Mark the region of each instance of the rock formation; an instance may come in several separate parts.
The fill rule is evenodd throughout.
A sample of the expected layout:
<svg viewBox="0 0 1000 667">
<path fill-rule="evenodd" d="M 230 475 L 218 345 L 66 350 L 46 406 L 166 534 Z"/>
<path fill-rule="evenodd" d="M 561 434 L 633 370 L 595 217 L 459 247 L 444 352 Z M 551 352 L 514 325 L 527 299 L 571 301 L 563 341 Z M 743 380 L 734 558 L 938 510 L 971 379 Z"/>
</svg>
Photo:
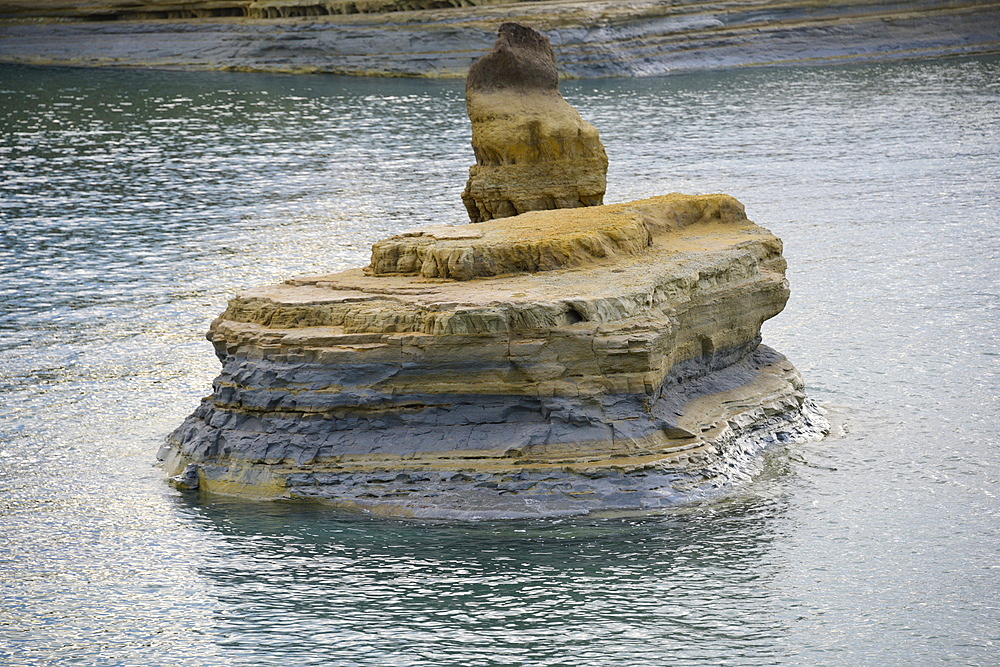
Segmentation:
<svg viewBox="0 0 1000 667">
<path fill-rule="evenodd" d="M 805 397 L 799 375 L 783 356 L 759 344 L 761 323 L 781 310 L 788 296 L 780 240 L 745 218 L 743 207 L 731 197 L 669 195 L 626 204 L 529 213 L 468 226 L 421 229 L 375 244 L 369 269 L 295 279 L 239 294 L 208 332 L 224 367 L 211 395 L 170 437 L 160 456 L 180 484 L 218 492 L 274 498 L 314 498 L 378 514 L 433 517 L 496 518 L 659 508 L 728 483 L 744 461 L 769 443 L 819 436 L 824 422 Z"/>
<path fill-rule="evenodd" d="M 462 198 L 473 222 L 511 216 L 529 211 L 601 205 L 606 188 L 607 156 L 595 128 L 584 121 L 559 93 L 555 57 L 548 39 L 537 31 L 515 23 L 505 23 L 500 26 L 497 39 L 491 52 L 471 65 L 466 82 L 467 112 L 472 123 L 472 143 L 476 159 Z"/>
<path fill-rule="evenodd" d="M 782 310 L 788 296 L 781 240 L 749 221 L 741 204 L 728 195 L 667 195 L 623 204 L 584 206 L 580 188 L 600 165 L 601 191 L 606 158 L 594 131 L 559 96 L 551 48 L 541 34 L 506 23 L 494 50 L 469 73 L 469 105 L 477 156 L 489 152 L 490 162 L 473 168 L 469 189 L 485 221 L 467 226 L 423 228 L 374 243 L 369 267 L 249 290 L 231 300 L 208 334 L 224 367 L 208 398 L 169 438 L 159 454 L 178 487 L 267 498 L 321 499 L 343 507 L 391 516 L 502 518 L 658 509 L 726 485 L 768 444 L 822 436 L 827 424 L 805 396 L 798 373 L 782 355 L 759 344 L 761 324 Z M 505 198 L 487 199 L 485 181 Z"/>
</svg>

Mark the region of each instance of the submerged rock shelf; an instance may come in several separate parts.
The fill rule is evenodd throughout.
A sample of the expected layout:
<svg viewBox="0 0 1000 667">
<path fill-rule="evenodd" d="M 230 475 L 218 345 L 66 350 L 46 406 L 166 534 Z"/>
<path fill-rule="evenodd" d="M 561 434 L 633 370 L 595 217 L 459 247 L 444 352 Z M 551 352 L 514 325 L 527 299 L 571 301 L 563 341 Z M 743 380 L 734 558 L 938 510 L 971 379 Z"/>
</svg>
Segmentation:
<svg viewBox="0 0 1000 667">
<path fill-rule="evenodd" d="M 603 0 L 527 2 L 482 0 L 317 2 L 310 0 L 218 0 L 190 3 L 99 1 L 78 4 L 59 0 L 0 0 L 0 63 L 88 66 L 149 67 L 277 72 L 317 72 L 366 75 L 460 77 L 491 42 L 498 23 L 516 20 L 547 32 L 560 58 L 560 74 L 575 77 L 655 75 L 678 71 L 732 67 L 853 62 L 1000 52 L 1000 2 L 932 0 L 904 3 L 869 0 L 849 0 L 833 3 L 810 0 L 736 0 L 661 2 L 653 0 Z"/>
<path fill-rule="evenodd" d="M 160 455 L 179 483 L 219 492 L 270 498 L 322 498 L 344 507 L 390 516 L 501 518 L 657 508 L 727 484 L 747 468 L 738 464 L 771 443 L 821 437 L 826 423 L 803 393 L 801 378 L 784 356 L 759 344 L 761 323 L 781 311 L 788 295 L 779 239 L 746 219 L 741 205 L 730 197 L 669 195 L 627 204 L 528 213 L 465 227 L 426 229 L 376 243 L 371 267 L 249 290 L 236 297 L 208 333 L 224 366 L 211 395 L 170 438 Z M 618 245 L 593 241 L 598 236 L 617 241 Z"/>
</svg>

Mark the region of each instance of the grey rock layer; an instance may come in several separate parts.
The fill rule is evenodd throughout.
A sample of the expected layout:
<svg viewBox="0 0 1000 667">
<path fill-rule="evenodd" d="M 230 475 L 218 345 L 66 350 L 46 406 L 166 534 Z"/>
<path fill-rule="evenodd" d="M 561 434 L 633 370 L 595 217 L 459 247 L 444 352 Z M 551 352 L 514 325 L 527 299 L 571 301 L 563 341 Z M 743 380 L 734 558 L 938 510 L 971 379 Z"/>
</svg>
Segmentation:
<svg viewBox="0 0 1000 667">
<path fill-rule="evenodd" d="M 634 395 L 606 396 L 591 405 L 569 399 L 466 395 L 401 396 L 379 403 L 379 415 L 332 418 L 332 413 L 289 410 L 249 416 L 219 411 L 211 397 L 171 435 L 159 455 L 168 465 L 190 461 L 174 479 L 179 488 L 194 489 L 201 480 L 241 479 L 240 488 L 271 489 L 270 498 L 320 500 L 346 509 L 386 516 L 469 520 L 526 518 L 658 510 L 714 494 L 750 477 L 759 466 L 761 452 L 772 446 L 820 439 L 830 427 L 819 408 L 804 395 L 800 377 L 784 356 L 762 345 L 732 365 L 666 388 L 650 406 Z M 640 440 L 670 428 L 677 442 L 670 460 L 637 461 L 622 455 L 620 465 L 581 466 L 570 454 L 592 430 L 594 440 L 613 434 L 621 441 Z M 452 465 L 422 465 L 408 456 L 458 439 L 471 449 L 503 446 L 497 461 L 457 461 Z M 728 412 L 711 414 L 697 435 L 670 426 L 698 400 L 731 393 Z M 336 455 L 349 451 L 375 454 L 380 462 L 372 465 L 338 464 Z M 532 460 L 534 451 L 541 453 L 560 444 L 567 445 L 566 463 Z M 292 376 L 271 367 L 253 371 L 276 378 Z M 399 461 L 385 464 L 393 453 Z M 674 375 L 691 374 L 691 367 Z"/>
</svg>

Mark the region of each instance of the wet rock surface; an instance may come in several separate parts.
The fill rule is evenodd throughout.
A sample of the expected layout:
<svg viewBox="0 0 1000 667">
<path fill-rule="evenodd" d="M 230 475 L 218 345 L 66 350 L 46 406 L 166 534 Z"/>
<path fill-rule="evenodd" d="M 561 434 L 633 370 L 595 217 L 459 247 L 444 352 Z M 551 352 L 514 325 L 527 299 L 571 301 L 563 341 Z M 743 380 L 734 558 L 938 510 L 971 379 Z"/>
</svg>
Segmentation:
<svg viewBox="0 0 1000 667">
<path fill-rule="evenodd" d="M 476 161 L 462 197 L 472 222 L 516 215 L 530 211 L 601 205 L 606 188 L 607 156 L 595 128 L 584 121 L 559 93 L 555 57 L 548 39 L 537 31 L 515 23 L 503 23 L 491 52 L 471 65 L 466 84 L 466 104 L 472 127 L 472 143 Z"/>
</svg>

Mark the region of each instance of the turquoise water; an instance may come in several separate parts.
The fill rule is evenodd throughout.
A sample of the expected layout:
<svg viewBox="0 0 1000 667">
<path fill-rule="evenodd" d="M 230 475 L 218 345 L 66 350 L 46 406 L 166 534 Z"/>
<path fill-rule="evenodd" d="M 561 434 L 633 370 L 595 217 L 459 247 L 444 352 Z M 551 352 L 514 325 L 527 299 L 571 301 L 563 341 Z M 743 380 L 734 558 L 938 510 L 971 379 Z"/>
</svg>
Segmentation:
<svg viewBox="0 0 1000 667">
<path fill-rule="evenodd" d="M 746 204 L 750 217 L 784 238 L 793 295 L 785 312 L 764 326 L 765 342 L 790 356 L 837 427 L 826 441 L 770 452 L 752 480 L 719 498 L 655 516 L 594 520 L 462 524 L 389 522 L 334 514 L 320 507 L 180 496 L 165 485 L 153 457 L 162 440 L 206 395 L 219 365 L 202 333 L 236 290 L 297 275 L 364 265 L 371 242 L 404 228 L 465 219 L 459 196 L 472 158 L 460 82 L 0 67 L 0 637 L 0 661 L 13 665 L 329 665 L 995 664 L 1000 642 L 998 324 L 1000 181 L 1000 60 L 940 60 L 854 68 L 751 70 L 644 80 L 568 82 L 563 93 L 601 130 L 611 161 L 607 202 L 671 192 L 728 192 Z"/>
</svg>

